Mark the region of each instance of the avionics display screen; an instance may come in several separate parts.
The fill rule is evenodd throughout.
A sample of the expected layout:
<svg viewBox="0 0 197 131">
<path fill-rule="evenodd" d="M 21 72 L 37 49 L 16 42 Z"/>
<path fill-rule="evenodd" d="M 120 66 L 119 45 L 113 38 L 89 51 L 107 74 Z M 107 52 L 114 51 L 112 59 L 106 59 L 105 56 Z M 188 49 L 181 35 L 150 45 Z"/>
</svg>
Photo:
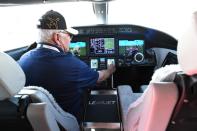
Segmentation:
<svg viewBox="0 0 197 131">
<path fill-rule="evenodd" d="M 134 55 L 139 52 L 143 54 L 144 50 L 144 40 L 119 40 L 119 55 L 130 56 Z"/>
<path fill-rule="evenodd" d="M 74 54 L 76 56 L 86 56 L 86 42 L 71 42 L 69 46 L 70 52 L 72 52 L 72 54 Z"/>
<path fill-rule="evenodd" d="M 96 59 L 91 59 L 90 64 L 91 69 L 98 69 L 98 60 Z"/>
<path fill-rule="evenodd" d="M 102 55 L 111 54 L 115 54 L 115 45 L 114 38 L 91 38 L 90 41 L 90 55 Z"/>
</svg>

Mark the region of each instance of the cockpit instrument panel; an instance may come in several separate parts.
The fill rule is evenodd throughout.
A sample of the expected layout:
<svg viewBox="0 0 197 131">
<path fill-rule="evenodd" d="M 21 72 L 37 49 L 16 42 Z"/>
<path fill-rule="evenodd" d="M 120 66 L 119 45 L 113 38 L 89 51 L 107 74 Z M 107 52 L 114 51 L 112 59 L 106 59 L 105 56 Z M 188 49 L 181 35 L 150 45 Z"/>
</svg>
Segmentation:
<svg viewBox="0 0 197 131">
<path fill-rule="evenodd" d="M 147 28 L 135 26 L 123 25 L 111 26 L 105 25 L 107 26 L 102 26 L 78 27 L 75 29 L 79 30 L 79 35 L 75 36 L 73 40 L 70 44 L 70 50 L 74 55 L 78 57 L 89 65 L 93 69 L 97 70 L 106 69 L 108 65 L 113 64 L 117 67 L 121 67 L 142 66 L 155 66 L 156 62 L 156 58 L 155 55 L 154 50 L 151 49 L 150 39 L 152 36 L 151 34 L 147 34 L 150 30 Z"/>
<path fill-rule="evenodd" d="M 129 67 L 135 65 L 145 65 L 150 64 L 155 62 L 153 57 L 150 60 L 145 47 L 145 41 L 144 37 L 135 37 L 135 35 L 128 35 L 125 37 L 110 36 L 100 37 L 95 37 L 87 36 L 79 37 L 79 39 L 76 39 L 70 43 L 70 51 L 76 56 L 80 58 L 86 62 L 92 69 L 96 70 L 100 70 L 105 69 L 111 64 L 113 64 L 119 67 Z M 154 53 L 152 51 L 152 54 L 154 58 Z"/>
</svg>

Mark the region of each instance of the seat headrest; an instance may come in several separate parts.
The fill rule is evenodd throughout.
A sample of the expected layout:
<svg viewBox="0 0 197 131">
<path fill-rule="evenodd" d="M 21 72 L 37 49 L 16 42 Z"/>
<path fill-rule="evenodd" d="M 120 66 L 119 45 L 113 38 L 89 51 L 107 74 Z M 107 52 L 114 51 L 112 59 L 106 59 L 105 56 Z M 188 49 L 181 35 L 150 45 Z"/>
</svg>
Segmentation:
<svg viewBox="0 0 197 131">
<path fill-rule="evenodd" d="M 8 55 L 6 53 L 0 52 L 0 100 L 5 100 L 3 99 L 9 98 L 17 93 L 24 87 L 26 78 L 25 79 L 25 75 L 23 71 L 17 62 Z"/>
<path fill-rule="evenodd" d="M 177 49 L 178 59 L 180 65 L 183 71 L 188 75 L 190 75 L 197 74 L 197 58 L 196 60 L 197 54 L 197 12 L 196 12 L 194 13 L 193 13 L 192 17 L 188 26 L 189 26 L 184 33 L 182 38 L 179 41 Z"/>
</svg>

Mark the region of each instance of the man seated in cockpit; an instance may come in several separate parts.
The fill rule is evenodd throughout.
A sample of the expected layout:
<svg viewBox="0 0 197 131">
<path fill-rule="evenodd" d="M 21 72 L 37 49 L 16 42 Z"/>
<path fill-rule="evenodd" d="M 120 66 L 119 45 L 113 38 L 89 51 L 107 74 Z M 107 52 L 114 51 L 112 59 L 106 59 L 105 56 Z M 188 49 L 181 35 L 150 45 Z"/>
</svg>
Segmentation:
<svg viewBox="0 0 197 131">
<path fill-rule="evenodd" d="M 98 72 L 91 69 L 89 66 L 79 59 L 73 56 L 73 54 L 69 52 L 69 44 L 72 38 L 72 35 L 76 35 L 79 31 L 72 29 L 68 29 L 64 18 L 61 14 L 52 10 L 47 12 L 43 15 L 39 21 L 40 23 L 38 26 L 39 34 L 37 42 L 38 43 L 36 48 L 26 53 L 20 58 L 19 63 L 25 73 L 26 77 L 26 86 L 32 85 L 36 86 L 40 86 L 48 90 L 54 97 L 58 103 L 65 111 L 69 112 L 75 116 L 80 121 L 81 110 L 80 109 L 82 103 L 81 98 L 82 94 L 85 89 L 92 88 L 99 82 L 106 80 L 115 70 L 115 65 L 110 65 L 106 70 L 102 70 Z"/>
</svg>

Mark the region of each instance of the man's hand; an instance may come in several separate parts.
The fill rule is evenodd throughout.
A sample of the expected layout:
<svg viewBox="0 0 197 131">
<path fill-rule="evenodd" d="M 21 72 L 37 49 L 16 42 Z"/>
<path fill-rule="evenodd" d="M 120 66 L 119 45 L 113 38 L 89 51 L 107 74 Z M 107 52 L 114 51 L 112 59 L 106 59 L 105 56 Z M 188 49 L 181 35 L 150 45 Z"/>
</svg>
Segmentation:
<svg viewBox="0 0 197 131">
<path fill-rule="evenodd" d="M 107 79 L 107 77 L 108 79 L 110 75 L 114 73 L 116 69 L 114 64 L 110 64 L 107 68 L 108 69 L 99 71 L 99 77 L 97 81 L 98 83 L 103 81 Z"/>
<path fill-rule="evenodd" d="M 116 69 L 114 64 L 109 64 L 111 65 L 108 65 L 107 69 L 110 73 L 110 74 L 114 73 Z"/>
</svg>

